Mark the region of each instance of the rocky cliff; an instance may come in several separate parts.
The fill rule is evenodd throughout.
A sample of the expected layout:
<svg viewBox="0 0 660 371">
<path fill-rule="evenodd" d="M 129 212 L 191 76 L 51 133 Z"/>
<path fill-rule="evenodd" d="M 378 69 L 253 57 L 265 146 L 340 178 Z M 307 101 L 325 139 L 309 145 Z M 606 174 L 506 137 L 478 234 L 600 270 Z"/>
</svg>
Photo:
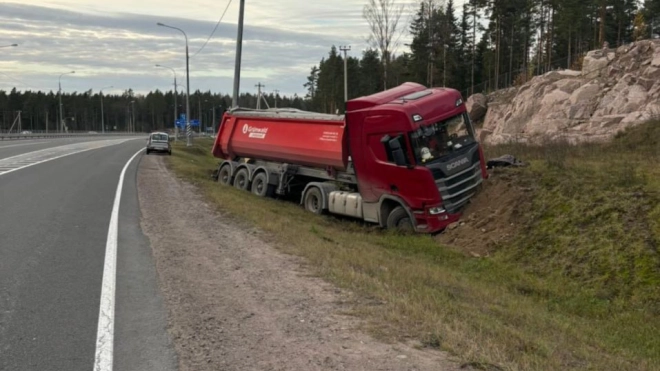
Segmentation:
<svg viewBox="0 0 660 371">
<path fill-rule="evenodd" d="M 608 140 L 622 129 L 656 118 L 660 118 L 660 40 L 643 40 L 614 49 L 592 50 L 584 58 L 582 71 L 564 70 L 553 71 L 535 77 L 522 86 L 498 91 L 486 97 L 478 95 L 469 97 L 467 105 L 473 119 L 479 120 L 484 113 L 483 125 L 479 130 L 479 138 L 487 144 L 505 143 L 512 140 L 530 142 L 563 138 L 572 142 Z"/>
</svg>

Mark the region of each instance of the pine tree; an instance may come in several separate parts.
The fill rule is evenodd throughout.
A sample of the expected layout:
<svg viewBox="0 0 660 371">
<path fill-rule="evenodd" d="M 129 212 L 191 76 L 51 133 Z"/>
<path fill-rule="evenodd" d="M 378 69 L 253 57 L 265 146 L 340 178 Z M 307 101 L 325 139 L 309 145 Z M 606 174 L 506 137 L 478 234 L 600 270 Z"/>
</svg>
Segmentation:
<svg viewBox="0 0 660 371">
<path fill-rule="evenodd" d="M 636 41 L 643 39 L 648 36 L 647 25 L 645 21 L 643 13 L 640 11 L 636 13 L 634 20 L 633 33 L 633 39 Z"/>
</svg>

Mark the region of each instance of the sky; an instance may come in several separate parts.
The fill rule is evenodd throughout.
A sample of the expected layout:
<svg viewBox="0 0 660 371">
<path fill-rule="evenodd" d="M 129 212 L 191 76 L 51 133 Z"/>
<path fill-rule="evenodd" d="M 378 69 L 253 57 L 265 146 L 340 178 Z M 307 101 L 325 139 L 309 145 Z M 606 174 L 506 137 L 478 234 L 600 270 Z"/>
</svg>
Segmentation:
<svg viewBox="0 0 660 371">
<path fill-rule="evenodd" d="M 28 90 L 57 91 L 60 74 L 75 70 L 75 74 L 61 76 L 62 90 L 67 92 L 105 89 L 103 93 L 120 93 L 130 88 L 139 94 L 154 90 L 169 90 L 173 88 L 173 74 L 170 70 L 154 67 L 159 64 L 175 69 L 180 90 L 185 90 L 185 38 L 179 31 L 157 26 L 159 22 L 183 29 L 189 37 L 190 89 L 232 94 L 239 0 L 201 0 L 20 0 L 20 2 L 0 2 L 0 46 L 17 43 L 18 47 L 0 48 L 0 90 Z M 263 83 L 267 93 L 278 89 L 280 94 L 305 96 L 304 84 L 311 68 L 326 56 L 332 45 L 351 45 L 350 56 L 359 56 L 367 48 L 368 26 L 361 13 L 367 0 L 246 0 L 241 73 L 241 92 L 256 92 L 256 83 Z M 406 10 L 403 21 L 407 21 L 416 7 L 417 0 L 400 0 Z M 199 50 L 211 33 L 226 7 L 226 13 L 215 34 L 203 50 Z M 408 36 L 404 35 L 401 41 L 406 43 Z"/>
</svg>

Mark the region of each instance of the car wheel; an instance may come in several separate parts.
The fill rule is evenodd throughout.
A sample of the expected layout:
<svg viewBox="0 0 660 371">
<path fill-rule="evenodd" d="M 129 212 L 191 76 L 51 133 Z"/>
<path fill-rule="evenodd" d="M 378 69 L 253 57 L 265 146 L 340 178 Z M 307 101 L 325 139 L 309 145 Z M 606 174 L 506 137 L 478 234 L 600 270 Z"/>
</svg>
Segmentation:
<svg viewBox="0 0 660 371">
<path fill-rule="evenodd" d="M 248 190 L 249 184 L 249 174 L 247 169 L 243 168 L 242 168 L 235 175 L 233 184 L 235 188 L 242 190 Z"/>
<path fill-rule="evenodd" d="M 150 152 L 147 148 L 146 153 L 148 156 L 150 153 Z"/>
<path fill-rule="evenodd" d="M 399 206 L 392 210 L 387 219 L 386 225 L 388 229 L 396 229 L 402 231 L 409 232 L 413 232 L 413 225 L 409 215 L 403 207 Z"/>
</svg>

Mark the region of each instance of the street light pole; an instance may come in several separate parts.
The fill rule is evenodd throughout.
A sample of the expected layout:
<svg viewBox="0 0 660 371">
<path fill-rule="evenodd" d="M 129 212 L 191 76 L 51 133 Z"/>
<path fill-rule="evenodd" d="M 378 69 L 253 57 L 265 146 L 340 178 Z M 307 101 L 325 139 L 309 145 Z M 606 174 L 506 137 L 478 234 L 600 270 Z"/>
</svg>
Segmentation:
<svg viewBox="0 0 660 371">
<path fill-rule="evenodd" d="M 236 48 L 235 65 L 235 71 L 233 88 L 232 109 L 238 107 L 239 90 L 240 80 L 241 61 L 242 47 L 243 30 L 244 16 L 245 0 L 240 0 L 238 27 Z"/>
<path fill-rule="evenodd" d="M 58 88 L 59 108 L 59 121 L 60 123 L 58 132 L 63 132 L 64 125 L 63 118 L 63 113 L 61 95 L 61 79 L 63 75 L 69 74 L 73 74 L 76 72 L 74 71 L 64 73 L 60 74 L 58 81 L 58 85 L 59 89 Z"/>
<path fill-rule="evenodd" d="M 341 50 L 344 54 L 344 97 L 346 103 L 348 99 L 347 86 L 347 52 L 351 50 L 351 46 L 340 46 L 340 52 Z"/>
<path fill-rule="evenodd" d="M 177 99 L 178 92 L 177 85 L 176 73 L 174 69 L 170 67 L 164 66 L 156 63 L 156 67 L 168 68 L 169 69 L 173 72 L 174 76 L 174 115 L 175 137 L 175 142 L 178 142 L 178 127 L 176 124 L 178 112 L 177 111 L 178 108 Z"/>
<path fill-rule="evenodd" d="M 134 108 L 133 104 L 136 102 L 133 100 L 134 101 L 130 101 L 127 105 L 127 117 L 128 121 L 127 130 L 125 130 L 129 133 L 133 133 L 133 124 L 134 126 L 133 119 Z"/>
<path fill-rule="evenodd" d="M 103 94 L 103 89 L 109 88 L 113 88 L 113 86 L 108 86 L 100 89 L 101 108 L 101 118 L 102 134 L 106 133 L 105 132 L 104 117 L 104 113 Z"/>
<path fill-rule="evenodd" d="M 159 22 L 157 25 L 160 26 L 173 29 L 180 31 L 184 35 L 186 44 L 186 98 L 186 127 L 187 141 L 186 145 L 189 147 L 192 146 L 192 132 L 190 126 L 190 111 L 189 98 L 190 94 L 189 89 L 190 84 L 189 81 L 189 54 L 188 41 L 187 34 L 181 29 L 176 27 L 170 26 L 164 24 Z"/>
</svg>

